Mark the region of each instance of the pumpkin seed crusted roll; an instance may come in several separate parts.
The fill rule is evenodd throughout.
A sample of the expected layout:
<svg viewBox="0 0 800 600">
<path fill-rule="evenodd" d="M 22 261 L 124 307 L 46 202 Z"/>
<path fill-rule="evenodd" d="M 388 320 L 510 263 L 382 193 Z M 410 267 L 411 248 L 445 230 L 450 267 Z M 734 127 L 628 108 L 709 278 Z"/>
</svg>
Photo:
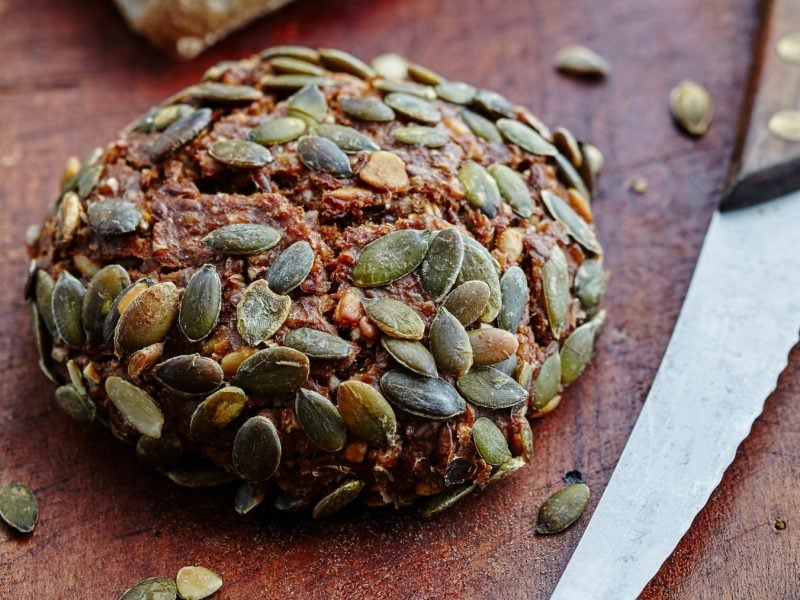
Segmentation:
<svg viewBox="0 0 800 600">
<path fill-rule="evenodd" d="M 237 481 L 235 507 L 242 515 L 265 501 L 280 509 L 327 517 L 354 501 L 370 506 L 422 504 L 425 514 L 434 514 L 530 462 L 534 448 L 530 420 L 556 408 L 563 386 L 575 380 L 589 361 L 605 315 L 598 308 L 606 283 L 601 247 L 593 229 L 590 200 L 603 155 L 562 127 L 552 133 L 533 114 L 496 93 L 450 80 L 392 54 L 379 57 L 370 65 L 340 50 L 281 46 L 245 60 L 212 66 L 201 82 L 184 89 L 130 124 L 116 141 L 81 161 L 69 160 L 62 191 L 38 235 L 30 238 L 31 265 L 27 288 L 43 373 L 56 385 L 55 402 L 79 423 L 98 422 L 136 449 L 137 456 L 180 485 L 202 487 Z"/>
</svg>

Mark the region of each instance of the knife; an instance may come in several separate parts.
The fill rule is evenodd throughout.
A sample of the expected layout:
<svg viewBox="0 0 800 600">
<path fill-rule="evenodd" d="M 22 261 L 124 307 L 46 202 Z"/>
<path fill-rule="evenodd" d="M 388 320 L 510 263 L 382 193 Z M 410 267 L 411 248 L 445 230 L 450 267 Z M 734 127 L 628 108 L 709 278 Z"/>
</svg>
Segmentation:
<svg viewBox="0 0 800 600">
<path fill-rule="evenodd" d="M 754 58 L 753 94 L 746 104 L 747 121 L 741 146 L 735 151 L 733 182 L 712 218 L 677 324 L 647 399 L 605 491 L 553 595 L 551 600 L 623 600 L 636 598 L 677 545 L 721 479 L 776 384 L 800 330 L 800 141 L 788 142 L 775 135 L 783 133 L 769 121 L 777 111 L 800 107 L 800 65 L 775 52 L 779 40 L 800 29 L 800 1 L 777 0 L 765 3 L 760 38 L 763 56 Z"/>
</svg>

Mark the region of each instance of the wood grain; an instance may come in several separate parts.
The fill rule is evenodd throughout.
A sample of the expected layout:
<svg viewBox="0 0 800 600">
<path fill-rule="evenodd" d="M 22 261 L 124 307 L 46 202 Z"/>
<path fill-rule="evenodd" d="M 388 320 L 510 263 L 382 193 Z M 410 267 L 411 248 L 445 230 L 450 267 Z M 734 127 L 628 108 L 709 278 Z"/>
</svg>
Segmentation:
<svg viewBox="0 0 800 600">
<path fill-rule="evenodd" d="M 568 470 L 581 469 L 592 490 L 591 510 L 602 493 L 652 381 L 677 316 L 710 215 L 723 188 L 746 83 L 759 10 L 757 0 L 544 0 L 537 2 L 518 0 L 300 0 L 230 39 L 192 64 L 174 64 L 127 31 L 108 0 L 0 0 L 0 57 L 0 177 L 2 270 L 0 348 L 0 479 L 28 481 L 40 498 L 41 520 L 34 535 L 21 539 L 0 526 L 0 599 L 116 598 L 127 586 L 149 575 L 174 575 L 183 564 L 201 564 L 219 571 L 226 583 L 217 598 L 547 598 L 576 544 L 592 510 L 563 535 L 541 539 L 533 534 L 537 508 Z M 24 229 L 43 215 L 54 195 L 63 158 L 109 141 L 133 116 L 194 79 L 218 59 L 240 57 L 269 44 L 289 42 L 343 47 L 365 57 L 394 49 L 446 75 L 498 90 L 529 107 L 553 126 L 562 124 L 601 147 L 607 158 L 595 211 L 613 277 L 606 303 L 610 318 L 593 364 L 566 396 L 558 412 L 535 424 L 536 464 L 436 520 L 426 521 L 408 511 L 353 511 L 324 523 L 262 510 L 241 519 L 232 510 L 232 489 L 182 490 L 136 462 L 133 453 L 100 429 L 83 429 L 68 420 L 51 401 L 52 389 L 37 372 L 28 316 L 20 291 L 25 272 Z M 800 537 L 798 533 L 800 456 L 800 351 L 795 351 L 777 390 L 717 492 L 677 550 L 645 592 L 643 598 L 796 598 L 800 593 Z M 676 132 L 668 111 L 668 90 L 685 77 L 706 84 L 716 102 L 716 118 L 708 134 L 697 142 Z M 589 45 L 611 60 L 615 70 L 604 83 L 581 83 L 556 74 L 550 65 L 555 50 L 572 41 Z M 649 180 L 646 195 L 630 193 L 627 182 L 638 174 Z M 775 530 L 776 519 L 786 520 L 786 530 Z"/>
</svg>

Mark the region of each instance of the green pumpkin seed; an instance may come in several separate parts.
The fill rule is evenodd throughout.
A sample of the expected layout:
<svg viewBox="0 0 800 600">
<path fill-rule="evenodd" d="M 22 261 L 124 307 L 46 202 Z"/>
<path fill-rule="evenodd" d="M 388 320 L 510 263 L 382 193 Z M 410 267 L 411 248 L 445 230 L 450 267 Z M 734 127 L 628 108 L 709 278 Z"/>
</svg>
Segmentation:
<svg viewBox="0 0 800 600">
<path fill-rule="evenodd" d="M 576 521 L 583 513 L 588 503 L 590 491 L 587 485 L 583 483 L 576 483 L 564 487 L 553 494 L 543 503 L 538 512 L 536 527 L 536 533 L 546 535 L 558 533 L 565 530 Z"/>
<path fill-rule="evenodd" d="M 66 364 L 69 379 L 72 386 L 80 393 L 85 395 L 86 391 L 83 378 L 83 374 L 80 368 L 74 359 L 70 359 Z"/>
<path fill-rule="evenodd" d="M 338 410 L 329 399 L 311 390 L 301 389 L 296 396 L 295 405 L 295 413 L 304 431 L 308 437 L 315 445 L 328 452 L 337 452 L 343 447 L 346 441 L 346 428 L 345 423 Z"/>
<path fill-rule="evenodd" d="M 437 108 L 430 102 L 420 97 L 405 93 L 399 92 L 391 92 L 384 98 L 384 102 L 399 114 L 407 118 L 427 124 L 436 124 L 442 119 L 441 114 Z"/>
<path fill-rule="evenodd" d="M 93 191 L 100 179 L 103 169 L 103 164 L 98 164 L 96 165 L 88 165 L 80 171 L 77 181 L 77 194 L 80 199 L 85 199 Z"/>
<path fill-rule="evenodd" d="M 542 136 L 546 141 L 552 141 L 552 133 L 545 123 L 535 115 L 528 110 L 524 108 L 520 111 L 520 120 L 532 128 Z"/>
<path fill-rule="evenodd" d="M 213 359 L 196 354 L 175 356 L 155 366 L 152 372 L 153 376 L 164 385 L 176 391 L 192 395 L 199 394 L 207 394 L 220 386 L 224 376 L 220 365 Z"/>
<path fill-rule="evenodd" d="M 502 117 L 515 118 L 515 111 L 513 105 L 503 96 L 495 92 L 488 90 L 479 90 L 476 95 L 473 101 L 473 105 L 481 112 L 490 118 L 497 119 Z"/>
<path fill-rule="evenodd" d="M 586 249 L 596 254 L 602 254 L 602 248 L 590 226 L 559 196 L 547 190 L 543 190 L 541 193 L 543 201 L 552 217 L 561 223 L 564 227 L 567 233 L 577 242 Z"/>
<path fill-rule="evenodd" d="M 365 121 L 382 122 L 394 121 L 395 115 L 394 111 L 380 100 L 376 100 L 360 98 L 339 98 L 339 107 L 348 115 L 354 118 Z"/>
<path fill-rule="evenodd" d="M 298 74 L 281 74 L 277 75 L 266 75 L 260 79 L 259 84 L 264 88 L 282 91 L 297 90 L 307 86 L 327 87 L 333 85 L 334 81 L 330 78 L 310 75 Z"/>
<path fill-rule="evenodd" d="M 119 600 L 176 600 L 177 594 L 177 589 L 175 583 L 171 579 L 164 577 L 147 578 L 128 589 L 120 596 Z"/>
<path fill-rule="evenodd" d="M 401 93 L 419 97 L 428 100 L 432 100 L 436 98 L 436 94 L 434 89 L 427 85 L 423 85 L 414 82 L 389 79 L 379 79 L 372 82 L 374 88 L 386 93 Z"/>
<path fill-rule="evenodd" d="M 265 481 L 273 475 L 279 466 L 281 457 L 281 444 L 278 432 L 273 422 L 263 416 L 254 416 L 247 420 L 239 429 L 234 440 L 232 452 L 232 463 L 235 471 L 243 479 L 252 483 L 257 483 Z"/>
<path fill-rule="evenodd" d="M 76 421 L 80 423 L 90 423 L 94 420 L 96 413 L 96 408 L 94 403 L 88 399 L 86 395 L 82 393 L 72 385 L 65 385 L 57 388 L 55 394 L 56 401 L 60 408 L 68 415 Z"/>
<path fill-rule="evenodd" d="M 227 386 L 216 391 L 210 395 L 197 406 L 191 417 L 189 430 L 192 438 L 201 439 L 213 437 L 216 432 L 228 425 L 241 415 L 247 404 L 248 399 L 245 393 L 241 388 L 233 386 Z"/>
<path fill-rule="evenodd" d="M 713 106 L 710 94 L 703 86 L 692 81 L 684 80 L 671 91 L 669 100 L 673 118 L 686 132 L 693 136 L 701 136 L 707 131 L 713 117 Z"/>
<path fill-rule="evenodd" d="M 239 333 L 250 345 L 255 346 L 265 341 L 274 335 L 287 319 L 291 308 L 291 297 L 275 294 L 265 280 L 257 280 L 249 285 L 243 293 L 237 307 L 237 329 Z"/>
<path fill-rule="evenodd" d="M 312 514 L 313 518 L 318 519 L 326 518 L 338 512 L 354 501 L 358 496 L 365 485 L 364 481 L 352 480 L 342 484 L 318 501 L 312 510 Z"/>
<path fill-rule="evenodd" d="M 387 336 L 381 336 L 381 343 L 385 350 L 402 366 L 416 373 L 429 377 L 438 377 L 435 359 L 428 349 L 421 342 L 415 341 L 398 339 Z"/>
<path fill-rule="evenodd" d="M 299 351 L 311 358 L 327 360 L 339 360 L 348 358 L 353 352 L 352 344 L 336 335 L 309 328 L 300 328 L 289 331 L 284 338 L 284 345 Z"/>
<path fill-rule="evenodd" d="M 536 410 L 540 410 L 546 406 L 558 393 L 560 389 L 561 377 L 561 360 L 559 352 L 557 350 L 547 358 L 542 365 L 536 378 L 533 385 L 533 394 L 534 398 L 533 407 Z"/>
<path fill-rule="evenodd" d="M 105 236 L 121 235 L 135 231 L 141 219 L 141 213 L 136 205 L 127 201 L 116 199 L 108 199 L 90 204 L 87 211 L 87 217 L 89 225 L 98 235 Z"/>
<path fill-rule="evenodd" d="M 486 366 L 491 366 L 512 378 L 515 378 L 518 360 L 518 358 L 514 353 L 509 357 L 496 363 L 490 363 Z"/>
<path fill-rule="evenodd" d="M 294 349 L 283 347 L 274 347 L 258 351 L 243 361 L 239 367 L 234 378 L 234 384 L 244 389 L 247 393 L 269 398 L 274 395 L 296 392 L 308 378 L 309 370 L 309 362 L 306 356 Z"/>
<path fill-rule="evenodd" d="M 347 126 L 336 124 L 322 123 L 314 126 L 311 130 L 312 134 L 328 139 L 333 142 L 342 150 L 347 153 L 372 152 L 381 149 L 372 139 L 353 128 Z"/>
<path fill-rule="evenodd" d="M 495 466 L 499 466 L 512 459 L 512 455 L 505 437 L 501 431 L 493 421 L 485 417 L 480 417 L 474 422 L 472 431 L 474 443 L 479 455 L 490 465 Z"/>
<path fill-rule="evenodd" d="M 374 287 L 386 285 L 410 273 L 420 265 L 426 255 L 430 233 L 426 230 L 407 229 L 392 232 L 374 240 L 363 248 L 353 271 L 353 282 L 360 287 Z"/>
<path fill-rule="evenodd" d="M 493 164 L 487 169 L 495 180 L 501 195 L 517 214 L 524 218 L 529 218 L 533 212 L 533 204 L 530 191 L 527 185 L 519 173 L 507 166 L 502 164 Z"/>
<path fill-rule="evenodd" d="M 395 53 L 387 53 L 375 57 L 370 61 L 371 65 L 380 76 L 387 78 L 401 80 L 406 79 L 408 75 L 408 61 L 403 57 Z"/>
<path fill-rule="evenodd" d="M 438 148 L 447 144 L 450 140 L 449 136 L 445 133 L 431 127 L 416 125 L 410 125 L 405 127 L 399 127 L 392 130 L 392 136 L 395 141 L 405 144 L 420 144 L 429 148 Z"/>
<path fill-rule="evenodd" d="M 176 121 L 168 127 L 155 141 L 150 149 L 150 156 L 153 161 L 157 162 L 172 154 L 190 142 L 196 137 L 212 122 L 212 111 L 207 108 L 202 108 Z"/>
<path fill-rule="evenodd" d="M 243 516 L 262 504 L 266 498 L 267 492 L 267 486 L 264 484 L 255 484 L 243 481 L 237 489 L 234 502 L 234 506 L 235 510 L 238 514 Z"/>
<path fill-rule="evenodd" d="M 32 491 L 22 483 L 12 482 L 0 487 L 0 517 L 11 527 L 22 533 L 29 533 L 33 531 L 38 520 L 38 502 Z"/>
<path fill-rule="evenodd" d="M 316 85 L 307 85 L 296 92 L 288 99 L 287 104 L 289 113 L 294 116 L 300 118 L 306 117 L 318 122 L 323 119 L 327 112 L 327 102 L 324 95 Z"/>
<path fill-rule="evenodd" d="M 245 85 L 239 85 L 215 82 L 205 82 L 191 86 L 187 91 L 193 99 L 203 102 L 225 104 L 233 103 L 252 102 L 261 99 L 263 95 L 260 89 Z"/>
<path fill-rule="evenodd" d="M 353 174 L 346 154 L 332 141 L 318 136 L 304 136 L 298 141 L 297 148 L 301 160 L 309 170 L 329 173 L 338 177 L 347 177 Z"/>
<path fill-rule="evenodd" d="M 390 443 L 396 432 L 397 423 L 395 414 L 391 406 L 379 391 L 373 387 L 361 381 L 351 379 L 340 384 L 337 390 L 337 407 L 339 413 L 349 429 L 358 436 L 373 444 L 384 445 Z"/>
<path fill-rule="evenodd" d="M 271 266 L 268 273 L 267 280 L 270 289 L 279 294 L 286 294 L 301 285 L 312 269 L 316 255 L 310 244 L 305 241 L 298 241 L 293 244 L 283 251 Z"/>
<path fill-rule="evenodd" d="M 201 600 L 210 596 L 222 587 L 223 581 L 218 575 L 209 569 L 199 566 L 188 566 L 180 569 L 176 577 L 177 590 L 180 597 L 184 600 Z"/>
<path fill-rule="evenodd" d="M 497 184 L 484 167 L 473 161 L 467 161 L 461 164 L 458 177 L 464 187 L 467 200 L 476 208 L 481 209 L 488 217 L 495 217 L 501 202 L 501 197 Z"/>
<path fill-rule="evenodd" d="M 65 343 L 74 348 L 80 348 L 85 340 L 85 334 L 82 324 L 82 307 L 85 290 L 81 282 L 66 271 L 62 271 L 53 289 L 51 301 L 53 319 L 58 335 Z"/>
<path fill-rule="evenodd" d="M 143 435 L 137 440 L 136 449 L 137 459 L 144 464 L 148 465 L 155 468 L 169 468 L 179 464 L 183 456 L 183 449 L 180 438 L 175 432 L 164 433 L 158 438 L 153 438 Z"/>
<path fill-rule="evenodd" d="M 422 515 L 429 518 L 451 507 L 474 491 L 476 486 L 473 482 L 462 486 L 445 491 L 433 497 L 429 500 L 421 511 Z"/>
<path fill-rule="evenodd" d="M 147 392 L 125 380 L 115 376 L 109 376 L 105 382 L 105 392 L 112 403 L 129 424 L 140 433 L 149 437 L 156 438 L 161 436 L 164 419 L 161 409 Z"/>
<path fill-rule="evenodd" d="M 458 391 L 469 401 L 484 408 L 497 409 L 508 408 L 525 400 L 528 396 L 528 392 L 507 375 L 491 367 L 482 367 L 473 370 L 458 379 L 456 384 Z"/>
<path fill-rule="evenodd" d="M 583 196 L 588 199 L 592 197 L 581 176 L 569 160 L 559 153 L 554 156 L 558 169 L 558 173 L 567 184 L 567 187 L 574 187 Z"/>
<path fill-rule="evenodd" d="M 504 463 L 495 469 L 494 473 L 490 476 L 488 482 L 493 483 L 506 478 L 521 468 L 525 466 L 525 461 L 521 458 L 512 458 L 512 459 Z"/>
<path fill-rule="evenodd" d="M 330 48 L 320 48 L 318 50 L 322 64 L 327 68 L 334 71 L 340 71 L 354 75 L 362 79 L 368 79 L 377 75 L 375 70 L 370 66 L 356 57 L 344 51 Z"/>
<path fill-rule="evenodd" d="M 467 105 L 472 103 L 477 93 L 477 89 L 466 83 L 454 81 L 441 81 L 436 86 L 435 90 L 439 98 L 446 101 L 462 105 Z"/>
<path fill-rule="evenodd" d="M 487 323 L 494 321 L 500 311 L 502 304 L 502 296 L 500 282 L 494 260 L 486 248 L 472 238 L 464 237 L 464 258 L 461 270 L 455 284 L 459 285 L 467 281 L 478 280 L 485 282 L 490 290 L 489 300 L 480 317 L 481 321 Z"/>
<path fill-rule="evenodd" d="M 435 86 L 445 80 L 442 77 L 430 69 L 421 65 L 413 63 L 409 63 L 407 68 L 408 70 L 408 76 L 415 81 L 423 84 Z"/>
<path fill-rule="evenodd" d="M 57 338 L 58 334 L 54 318 L 52 299 L 55 282 L 48 272 L 42 269 L 37 269 L 35 277 L 35 286 L 34 290 L 36 306 L 41 317 L 48 331 L 52 337 Z"/>
<path fill-rule="evenodd" d="M 267 60 L 276 57 L 290 57 L 319 65 L 320 59 L 319 53 L 314 49 L 298 45 L 277 45 L 265 49 L 260 54 L 260 59 Z"/>
<path fill-rule="evenodd" d="M 440 308 L 430 326 L 429 343 L 431 351 L 441 371 L 454 377 L 459 377 L 469 371 L 473 362 L 473 353 L 469 338 L 463 324 L 444 308 Z"/>
<path fill-rule="evenodd" d="M 522 123 L 513 119 L 500 119 L 496 122 L 498 128 L 506 140 L 517 145 L 522 149 L 536 155 L 545 156 L 554 156 L 558 155 L 558 150 L 551 143 L 547 141 L 537 132 L 533 129 Z"/>
<path fill-rule="evenodd" d="M 565 341 L 561 349 L 561 382 L 566 385 L 576 380 L 590 361 L 593 353 L 595 340 L 603 324 L 605 316 L 602 311 L 592 320 L 576 328 Z"/>
<path fill-rule="evenodd" d="M 583 307 L 588 310 L 592 310 L 597 307 L 605 292 L 609 275 L 603 268 L 601 261 L 594 259 L 590 259 L 583 262 L 576 272 L 575 283 L 576 293 Z"/>
<path fill-rule="evenodd" d="M 260 168 L 273 161 L 271 153 L 264 147 L 254 142 L 243 140 L 234 139 L 232 140 L 224 140 L 216 142 L 212 145 L 209 151 L 210 156 L 221 163 L 234 168 L 247 169 Z"/>
<path fill-rule="evenodd" d="M 204 264 L 190 279 L 185 289 L 181 303 L 178 320 L 182 331 L 189 341 L 196 342 L 205 338 L 211 333 L 217 324 L 221 307 L 222 295 L 221 281 L 214 264 Z"/>
<path fill-rule="evenodd" d="M 518 340 L 513 334 L 505 330 L 492 327 L 479 328 L 468 332 L 468 337 L 473 353 L 473 367 L 479 367 L 495 365 L 515 356 L 518 346 Z"/>
<path fill-rule="evenodd" d="M 520 435 L 522 447 L 522 453 L 521 457 L 527 462 L 531 462 L 534 455 L 534 441 L 532 429 L 529 420 L 523 416 L 521 420 L 521 426 Z"/>
<path fill-rule="evenodd" d="M 276 57 L 270 60 L 270 64 L 275 72 L 279 73 L 300 74 L 323 76 L 326 71 L 317 65 L 308 62 L 304 60 L 291 57 Z"/>
<path fill-rule="evenodd" d="M 397 370 L 393 370 L 384 374 L 380 380 L 381 388 L 391 402 L 406 412 L 414 415 L 436 420 L 448 419 L 466 412 L 466 404 L 464 400 L 452 386 L 444 380 L 425 377 Z"/>
<path fill-rule="evenodd" d="M 153 285 L 153 281 L 148 278 L 144 278 L 133 283 L 120 292 L 114 300 L 107 314 L 103 324 L 102 339 L 106 346 L 113 347 L 113 341 L 115 332 L 120 316 L 120 309 L 128 307 L 134 298 Z"/>
<path fill-rule="evenodd" d="M 520 386 L 528 390 L 530 389 L 533 379 L 533 366 L 530 362 L 522 360 L 518 369 L 516 379 Z"/>
<path fill-rule="evenodd" d="M 419 340 L 423 337 L 425 325 L 419 314 L 403 302 L 384 297 L 369 299 L 362 299 L 362 305 L 369 319 L 385 334 L 400 339 Z"/>
<path fill-rule="evenodd" d="M 296 513 L 304 510 L 310 506 L 310 500 L 302 498 L 297 498 L 287 493 L 279 493 L 273 501 L 273 507 L 278 511 L 290 513 Z"/>
<path fill-rule="evenodd" d="M 497 318 L 498 327 L 511 332 L 516 332 L 529 301 L 530 292 L 527 279 L 522 269 L 516 265 L 506 271 L 500 281 L 501 288 L 502 306 Z"/>
<path fill-rule="evenodd" d="M 581 45 L 571 44 L 558 51 L 555 58 L 555 65 L 558 70 L 567 74 L 580 77 L 599 78 L 604 77 L 611 69 L 610 65 L 605 59 L 595 52 Z"/>
<path fill-rule="evenodd" d="M 460 284 L 449 293 L 443 305 L 450 312 L 465 326 L 469 325 L 476 321 L 486 309 L 489 302 L 491 291 L 489 285 L 483 281 L 475 280 L 471 280 Z"/>
<path fill-rule="evenodd" d="M 435 302 L 440 301 L 450 290 L 454 284 L 462 267 L 464 252 L 464 243 L 461 235 L 453 227 L 438 232 L 431 241 L 424 259 L 421 264 L 421 284 Z"/>
<path fill-rule="evenodd" d="M 471 480 L 475 474 L 478 466 L 470 460 L 462 457 L 456 457 L 446 466 L 444 477 L 444 484 L 448 487 L 465 483 Z"/>
<path fill-rule="evenodd" d="M 126 270 L 120 265 L 113 264 L 100 269 L 92 278 L 87 286 L 82 306 L 82 318 L 83 326 L 90 340 L 101 340 L 104 322 L 117 296 L 131 284 L 130 279 Z"/>
<path fill-rule="evenodd" d="M 211 232 L 200 240 L 203 244 L 219 253 L 237 255 L 255 255 L 266 251 L 275 246 L 281 240 L 281 232 L 267 225 L 252 223 L 241 223 L 223 226 Z"/>
<path fill-rule="evenodd" d="M 39 358 L 38 364 L 41 371 L 50 382 L 58 385 L 62 384 L 60 376 L 52 367 L 51 346 L 51 341 L 46 332 L 38 311 L 36 304 L 30 304 L 31 315 L 34 337 Z"/>
<path fill-rule="evenodd" d="M 264 145 L 282 144 L 295 140 L 306 131 L 306 123 L 300 118 L 288 116 L 275 118 L 260 124 L 248 134 L 247 138 L 256 143 Z"/>
<path fill-rule="evenodd" d="M 475 135 L 489 142 L 495 142 L 499 143 L 503 141 L 502 136 L 493 122 L 478 114 L 463 108 L 460 114 L 461 118 Z"/>
<path fill-rule="evenodd" d="M 213 487 L 227 483 L 235 479 L 235 475 L 216 465 L 203 463 L 189 467 L 168 469 L 163 469 L 160 471 L 174 483 L 180 486 L 193 489 L 199 489 Z"/>
<path fill-rule="evenodd" d="M 192 114 L 196 109 L 189 104 L 172 104 L 158 109 L 153 116 L 152 123 L 152 129 L 156 131 L 162 131 L 175 122 Z"/>
<path fill-rule="evenodd" d="M 577 168 L 581 166 L 583 158 L 579 145 L 573 134 L 567 129 L 563 127 L 559 127 L 554 130 L 552 137 L 553 143 L 561 153 L 564 156 Z"/>
<path fill-rule="evenodd" d="M 114 347 L 116 355 L 121 357 L 140 349 L 163 341 L 177 318 L 180 293 L 174 284 L 170 282 L 162 282 L 146 289 L 139 294 L 122 313 L 117 324 L 114 336 Z"/>
</svg>

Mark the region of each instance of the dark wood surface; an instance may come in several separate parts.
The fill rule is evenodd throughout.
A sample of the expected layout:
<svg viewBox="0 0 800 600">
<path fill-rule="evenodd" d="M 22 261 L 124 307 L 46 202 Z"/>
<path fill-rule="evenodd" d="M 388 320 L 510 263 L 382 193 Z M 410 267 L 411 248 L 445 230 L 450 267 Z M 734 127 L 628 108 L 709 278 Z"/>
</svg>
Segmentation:
<svg viewBox="0 0 800 600">
<path fill-rule="evenodd" d="M 756 0 L 439 0 L 302 0 L 257 23 L 190 64 L 173 64 L 127 31 L 108 0 L 0 0 L 0 182 L 2 265 L 0 349 L 0 480 L 25 480 L 40 498 L 41 518 L 35 534 L 21 538 L 0 526 L 0 597 L 4 599 L 114 598 L 129 585 L 150 575 L 174 575 L 183 564 L 203 564 L 219 572 L 226 582 L 218 598 L 546 598 L 567 562 L 612 471 L 652 381 L 676 319 L 710 215 L 723 188 L 747 82 L 759 10 Z M 53 388 L 38 373 L 27 311 L 20 290 L 26 266 L 23 238 L 26 225 L 40 219 L 54 196 L 63 159 L 109 141 L 133 116 L 194 79 L 218 59 L 241 57 L 264 46 L 287 42 L 343 47 L 365 57 L 393 49 L 448 76 L 493 88 L 526 105 L 552 125 L 562 124 L 601 147 L 607 158 L 595 211 L 612 278 L 606 304 L 610 318 L 594 363 L 566 395 L 558 411 L 535 425 L 535 464 L 432 522 L 408 512 L 351 510 L 340 518 L 321 523 L 260 510 L 243 519 L 232 512 L 232 489 L 182 490 L 137 463 L 132 453 L 100 429 L 85 429 L 69 421 L 51 401 Z M 644 598 L 797 598 L 800 594 L 800 485 L 800 407 L 800 351 L 796 348 L 778 386 L 723 482 L 682 543 L 644 593 Z M 547 539 L 533 535 L 537 507 L 572 468 L 582 471 L 593 493 L 590 509 L 570 531 Z M 706 84 L 716 101 L 716 116 L 708 134 L 697 142 L 675 131 L 666 102 L 672 86 L 686 77 Z M 558 47 L 571 42 L 587 43 L 613 62 L 614 72 L 604 83 L 579 83 L 552 72 L 551 60 Z M 634 175 L 647 178 L 648 191 L 640 196 L 627 189 Z"/>
</svg>

